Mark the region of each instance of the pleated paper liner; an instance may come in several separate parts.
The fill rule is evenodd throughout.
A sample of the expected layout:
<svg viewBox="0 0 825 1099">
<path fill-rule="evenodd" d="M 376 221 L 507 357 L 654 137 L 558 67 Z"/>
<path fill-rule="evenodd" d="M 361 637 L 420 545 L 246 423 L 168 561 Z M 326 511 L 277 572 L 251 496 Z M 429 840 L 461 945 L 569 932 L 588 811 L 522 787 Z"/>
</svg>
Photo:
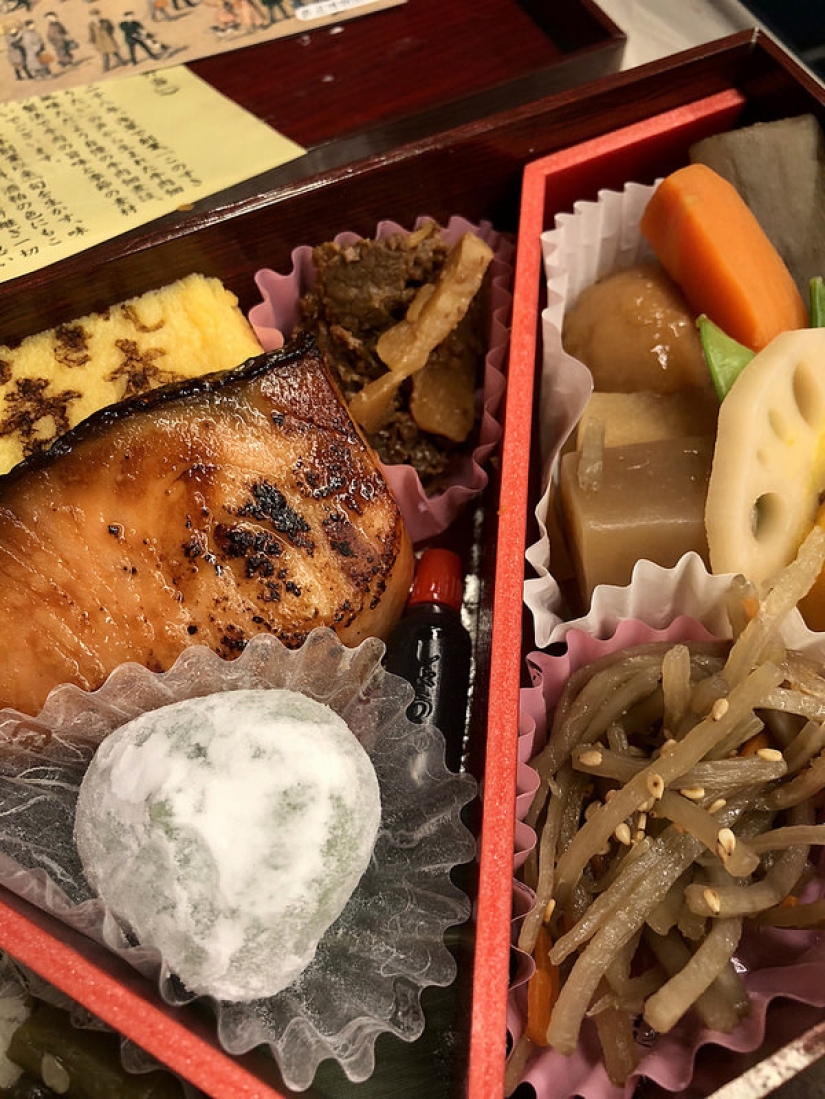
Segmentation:
<svg viewBox="0 0 825 1099">
<path fill-rule="evenodd" d="M 369 753 L 381 785 L 382 821 L 371 863 L 340 917 L 322 938 L 314 960 L 292 984 L 278 995 L 246 1004 L 204 1000 L 215 1016 L 219 1041 L 229 1053 L 240 1054 L 262 1045 L 270 1048 L 288 1088 L 307 1089 L 321 1061 L 334 1060 L 352 1082 L 366 1080 L 375 1068 L 375 1039 L 385 1032 L 409 1043 L 422 1034 L 425 1022 L 420 997 L 426 986 L 448 987 L 456 976 L 456 963 L 444 940 L 445 931 L 470 917 L 470 899 L 450 881 L 451 868 L 474 857 L 474 839 L 460 818 L 461 808 L 475 796 L 474 778 L 449 772 L 444 762 L 444 738 L 434 726 L 413 725 L 405 715 L 413 689 L 382 668 L 383 642 L 370 638 L 353 650 L 342 645 L 331 630 L 315 630 L 300 649 L 289 650 L 271 635 L 257 635 L 238 658 L 226 662 L 201 645 L 187 649 L 169 671 L 155 674 L 136 664 L 121 665 L 99 690 L 89 693 L 68 685 L 54 689 L 37 718 L 0 711 L 0 785 L 4 810 L 0 834 L 0 883 L 103 944 L 156 982 L 168 1004 L 184 1004 L 194 999 L 151 946 L 141 946 L 95 896 L 85 880 L 73 839 L 74 808 L 80 783 L 98 742 L 134 716 L 172 702 L 235 689 L 285 687 L 323 701 L 342 716 Z"/>
</svg>

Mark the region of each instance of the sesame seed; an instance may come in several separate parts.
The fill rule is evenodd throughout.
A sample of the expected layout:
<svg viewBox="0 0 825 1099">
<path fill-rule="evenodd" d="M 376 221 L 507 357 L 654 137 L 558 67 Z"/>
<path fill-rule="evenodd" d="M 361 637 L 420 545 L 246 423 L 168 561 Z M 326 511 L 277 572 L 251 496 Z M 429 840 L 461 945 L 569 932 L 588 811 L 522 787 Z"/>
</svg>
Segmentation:
<svg viewBox="0 0 825 1099">
<path fill-rule="evenodd" d="M 731 856 L 736 846 L 736 837 L 730 828 L 722 828 L 717 835 L 717 852 L 723 859 Z"/>
<path fill-rule="evenodd" d="M 714 814 L 720 811 L 727 803 L 725 798 L 719 797 L 708 808 L 708 813 Z"/>
<path fill-rule="evenodd" d="M 729 706 L 728 700 L 725 698 L 719 698 L 714 703 L 711 710 L 711 719 L 718 722 L 728 712 Z"/>
<path fill-rule="evenodd" d="M 646 784 L 648 792 L 654 800 L 660 800 L 664 793 L 664 781 L 661 775 L 657 773 L 652 773 L 647 777 Z"/>
<path fill-rule="evenodd" d="M 589 749 L 582 752 L 578 758 L 578 763 L 585 767 L 597 767 L 601 765 L 603 761 L 603 757 L 602 752 L 598 749 Z"/>
<path fill-rule="evenodd" d="M 629 847 L 632 839 L 630 828 L 626 822 L 621 822 L 616 828 L 614 832 L 614 836 L 618 842 Z"/>
<path fill-rule="evenodd" d="M 705 795 L 704 787 L 696 785 L 698 786 L 692 786 L 680 788 L 679 792 L 684 797 L 693 801 L 699 801 L 703 799 Z"/>
<path fill-rule="evenodd" d="M 784 758 L 782 753 L 780 750 L 773 748 L 761 748 L 757 750 L 756 755 L 761 759 L 767 762 L 781 762 Z"/>
</svg>

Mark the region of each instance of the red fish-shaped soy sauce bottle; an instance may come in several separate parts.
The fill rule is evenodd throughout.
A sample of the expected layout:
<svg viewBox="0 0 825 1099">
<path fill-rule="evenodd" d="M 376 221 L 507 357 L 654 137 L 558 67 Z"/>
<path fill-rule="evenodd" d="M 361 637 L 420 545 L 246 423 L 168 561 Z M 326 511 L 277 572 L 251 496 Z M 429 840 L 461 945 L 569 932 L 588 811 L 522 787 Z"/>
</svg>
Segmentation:
<svg viewBox="0 0 825 1099">
<path fill-rule="evenodd" d="M 419 560 L 405 612 L 388 641 L 385 664 L 388 671 L 404 678 L 412 685 L 415 695 L 407 710 L 408 719 L 417 724 L 434 724 L 445 736 L 447 765 L 453 770 L 460 769 L 466 729 L 472 660 L 472 640 L 461 619 L 463 580 L 460 557 L 451 550 L 431 548 L 424 551 Z"/>
</svg>

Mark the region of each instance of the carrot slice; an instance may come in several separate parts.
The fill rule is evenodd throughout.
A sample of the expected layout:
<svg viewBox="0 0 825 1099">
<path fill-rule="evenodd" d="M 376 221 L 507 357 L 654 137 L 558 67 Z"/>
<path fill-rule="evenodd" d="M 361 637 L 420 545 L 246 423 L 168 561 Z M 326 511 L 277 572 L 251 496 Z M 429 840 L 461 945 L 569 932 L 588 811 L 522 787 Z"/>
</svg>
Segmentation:
<svg viewBox="0 0 825 1099">
<path fill-rule="evenodd" d="M 533 954 L 536 968 L 528 982 L 527 997 L 528 1002 L 526 1032 L 527 1036 L 536 1046 L 547 1046 L 546 1034 L 550 1021 L 550 1017 L 559 992 L 559 968 L 551 962 L 549 956 L 553 944 L 551 937 L 545 926 L 540 926 Z"/>
<path fill-rule="evenodd" d="M 742 746 L 739 754 L 744 757 L 752 756 L 762 749 L 770 748 L 772 746 L 767 734 L 763 730 L 748 739 Z"/>
<path fill-rule="evenodd" d="M 806 595 L 799 602 L 798 607 L 810 631 L 819 632 L 825 631 L 825 568 L 823 568 Z M 815 521 L 816 525 L 825 528 L 825 506 L 820 506 Z"/>
<path fill-rule="evenodd" d="M 667 176 L 655 190 L 641 218 L 640 229 L 665 269 L 679 286 L 696 314 L 706 313 L 727 335 L 757 352 L 784 330 L 808 327 L 807 308 L 786 265 L 735 187 L 702 163 L 693 163 Z"/>
</svg>

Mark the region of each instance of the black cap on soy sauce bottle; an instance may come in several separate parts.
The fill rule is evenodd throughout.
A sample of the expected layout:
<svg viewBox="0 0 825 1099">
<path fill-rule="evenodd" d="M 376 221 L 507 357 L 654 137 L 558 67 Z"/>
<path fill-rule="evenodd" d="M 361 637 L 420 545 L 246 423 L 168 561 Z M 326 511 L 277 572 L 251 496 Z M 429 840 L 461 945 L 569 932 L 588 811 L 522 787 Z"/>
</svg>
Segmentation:
<svg viewBox="0 0 825 1099">
<path fill-rule="evenodd" d="M 388 671 L 404 678 L 412 685 L 415 695 L 407 710 L 408 719 L 417 724 L 434 724 L 446 738 L 446 762 L 453 771 L 460 769 L 466 731 L 472 660 L 472 641 L 461 619 L 463 581 L 461 559 L 451 550 L 431 548 L 424 551 L 419 560 L 406 610 L 388 641 L 385 665 Z"/>
</svg>

